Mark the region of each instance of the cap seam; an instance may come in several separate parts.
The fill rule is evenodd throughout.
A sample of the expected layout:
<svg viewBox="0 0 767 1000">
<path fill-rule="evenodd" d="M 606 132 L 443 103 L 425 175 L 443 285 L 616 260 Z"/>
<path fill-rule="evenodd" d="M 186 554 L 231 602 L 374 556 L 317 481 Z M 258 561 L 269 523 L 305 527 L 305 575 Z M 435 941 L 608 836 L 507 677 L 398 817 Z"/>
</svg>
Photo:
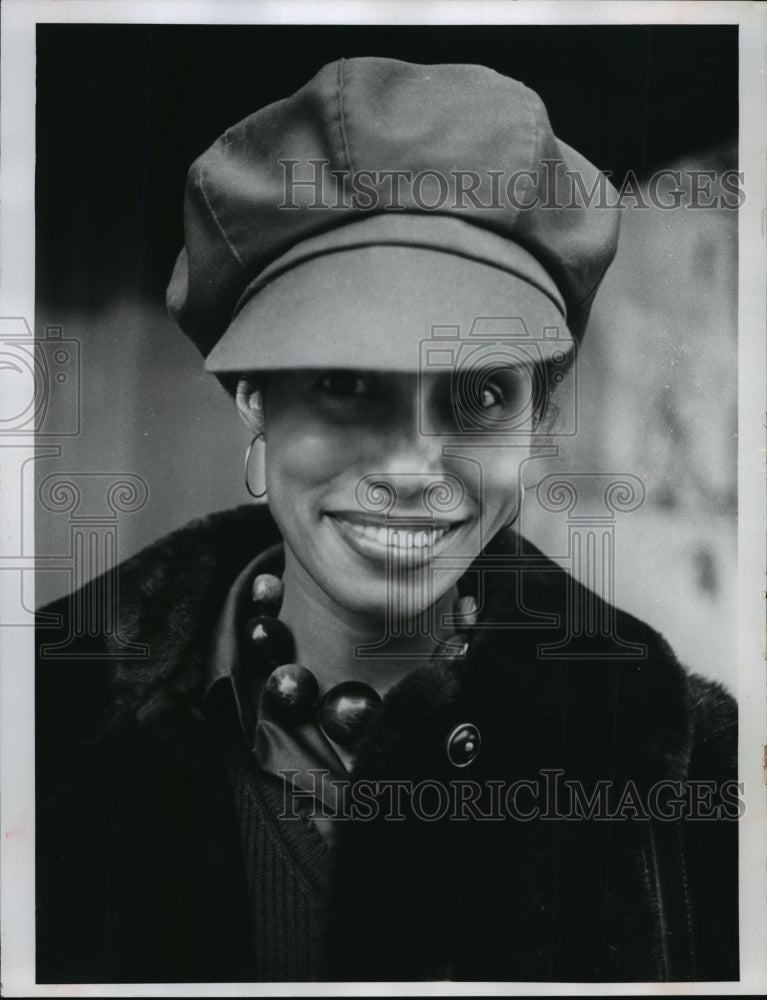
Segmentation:
<svg viewBox="0 0 767 1000">
<path fill-rule="evenodd" d="M 346 82 L 345 73 L 346 60 L 342 57 L 339 61 L 337 80 L 336 97 L 338 126 L 341 139 L 341 156 L 344 162 L 345 169 L 351 174 L 353 170 L 345 112 L 344 94 Z"/>
<path fill-rule="evenodd" d="M 601 275 L 597 279 L 590 291 L 568 309 L 568 314 L 576 312 L 586 304 L 595 294 L 603 280 L 606 272 L 606 268 Z"/>
<path fill-rule="evenodd" d="M 614 249 L 608 259 L 600 269 L 600 272 L 590 289 L 590 291 L 579 299 L 577 303 L 573 304 L 568 311 L 574 312 L 582 308 L 588 301 L 594 297 L 603 281 L 610 266 L 615 258 L 616 249 Z"/>
<path fill-rule="evenodd" d="M 569 313 L 566 304 L 556 299 L 549 291 L 520 271 L 504 267 L 476 254 L 465 251 L 447 250 L 429 243 L 409 243 L 406 247 L 431 251 L 471 261 L 489 267 L 506 274 L 511 274 L 535 288 L 551 302 L 566 321 Z M 276 280 L 295 268 L 311 260 L 315 260 L 321 257 L 376 246 L 402 247 L 403 243 L 393 240 L 379 240 L 374 244 L 363 243 L 326 249 L 301 259 L 270 276 L 264 284 L 259 286 L 256 279 L 253 283 L 254 286 L 245 299 L 244 291 L 233 312 L 230 322 L 234 320 L 254 296 L 262 291 Z"/>
<path fill-rule="evenodd" d="M 533 91 L 529 91 L 532 96 L 528 106 L 534 128 L 533 151 L 532 149 L 534 163 L 541 162 L 542 153 L 541 146 L 541 139 L 543 134 L 541 117 L 535 114 L 533 108 L 533 102 L 536 95 Z M 592 287 L 590 291 L 577 302 L 569 306 L 565 302 L 565 319 L 567 320 L 577 312 L 593 296 L 604 276 L 604 271 Z M 558 287 L 558 282 L 552 278 L 555 282 Z"/>
<path fill-rule="evenodd" d="M 541 151 L 540 149 L 542 132 L 540 116 L 536 115 L 533 106 L 533 99 L 528 97 L 528 113 L 531 118 L 531 122 L 533 129 L 533 138 L 531 152 L 531 158 L 534 163 L 539 163 Z M 526 88 L 531 95 L 535 93 L 530 91 Z"/>
<path fill-rule="evenodd" d="M 241 269 L 245 270 L 245 265 L 236 249 L 230 240 L 209 199 L 205 187 L 205 168 L 201 165 L 199 176 L 199 188 L 204 202 L 208 211 L 227 247 Z M 228 133 L 224 134 L 224 145 L 228 150 Z"/>
</svg>

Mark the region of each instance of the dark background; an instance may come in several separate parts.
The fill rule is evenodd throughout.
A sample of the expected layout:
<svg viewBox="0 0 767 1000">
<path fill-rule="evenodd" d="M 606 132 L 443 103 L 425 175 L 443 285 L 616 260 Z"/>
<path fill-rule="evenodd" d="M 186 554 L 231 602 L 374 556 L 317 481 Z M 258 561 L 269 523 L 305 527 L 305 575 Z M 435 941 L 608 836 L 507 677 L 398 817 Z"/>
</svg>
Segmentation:
<svg viewBox="0 0 767 1000">
<path fill-rule="evenodd" d="M 132 299 L 161 301 L 175 257 L 183 242 L 181 206 L 188 165 L 229 126 L 265 104 L 294 92 L 327 62 L 342 56 L 379 55 L 424 63 L 477 62 L 519 79 L 541 94 L 557 135 L 619 181 L 629 169 L 641 177 L 681 155 L 735 142 L 738 116 L 737 26 L 227 26 L 39 25 L 37 56 L 37 298 L 55 307 L 99 308 L 118 293 Z"/>
</svg>

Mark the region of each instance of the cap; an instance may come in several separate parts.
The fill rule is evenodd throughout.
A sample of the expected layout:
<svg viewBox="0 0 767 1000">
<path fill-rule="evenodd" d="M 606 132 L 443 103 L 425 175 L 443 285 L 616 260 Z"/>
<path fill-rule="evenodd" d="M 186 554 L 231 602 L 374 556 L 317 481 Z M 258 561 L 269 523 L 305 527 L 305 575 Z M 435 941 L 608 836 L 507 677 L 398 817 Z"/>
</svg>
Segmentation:
<svg viewBox="0 0 767 1000">
<path fill-rule="evenodd" d="M 481 317 L 515 319 L 518 335 L 557 349 L 582 338 L 593 298 L 617 246 L 618 212 L 607 207 L 609 184 L 599 170 L 554 136 L 541 99 L 522 84 L 485 67 L 469 65 L 417 65 L 389 59 L 361 58 L 330 63 L 293 96 L 264 108 L 228 130 L 189 170 L 185 204 L 185 244 L 171 278 L 167 299 L 171 313 L 207 359 L 206 368 L 217 373 L 305 367 L 418 370 L 422 343 L 446 327 L 465 337 Z"/>
</svg>

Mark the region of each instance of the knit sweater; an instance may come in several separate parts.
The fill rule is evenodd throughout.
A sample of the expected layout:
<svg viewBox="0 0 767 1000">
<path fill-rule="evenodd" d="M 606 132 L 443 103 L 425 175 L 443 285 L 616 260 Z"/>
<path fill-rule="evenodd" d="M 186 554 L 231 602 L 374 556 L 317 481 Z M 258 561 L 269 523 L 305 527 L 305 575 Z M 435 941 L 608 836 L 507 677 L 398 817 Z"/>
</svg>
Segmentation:
<svg viewBox="0 0 767 1000">
<path fill-rule="evenodd" d="M 239 821 L 240 843 L 251 918 L 253 963 L 252 978 L 260 982 L 270 982 L 318 979 L 321 968 L 322 929 L 322 900 L 327 877 L 327 848 L 320 835 L 306 815 L 299 821 L 280 821 L 278 817 L 284 805 L 284 785 L 280 779 L 258 768 L 248 753 L 232 713 L 226 712 L 220 732 L 228 779 Z"/>
</svg>

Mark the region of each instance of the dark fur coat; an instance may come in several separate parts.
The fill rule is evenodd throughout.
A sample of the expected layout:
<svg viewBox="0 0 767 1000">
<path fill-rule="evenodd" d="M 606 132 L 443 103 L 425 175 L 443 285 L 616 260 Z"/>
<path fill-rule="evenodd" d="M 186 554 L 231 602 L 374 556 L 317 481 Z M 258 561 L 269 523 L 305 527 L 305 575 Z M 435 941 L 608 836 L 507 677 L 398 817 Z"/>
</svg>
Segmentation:
<svg viewBox="0 0 767 1000">
<path fill-rule="evenodd" d="M 664 641 L 644 623 L 593 601 L 622 642 L 646 649 L 641 658 L 620 658 L 612 640 L 593 635 L 577 657 L 539 654 L 565 636 L 565 603 L 590 598 L 570 577 L 511 531 L 495 539 L 482 575 L 482 616 L 465 667 L 427 663 L 392 690 L 355 766 L 356 778 L 476 782 L 475 814 L 422 821 L 404 804 L 404 818 L 342 823 L 332 854 L 316 865 L 293 835 L 269 834 L 282 859 L 322 901 L 312 971 L 281 977 L 374 980 L 616 981 L 737 979 L 737 830 L 732 788 L 736 773 L 736 708 L 724 690 L 683 670 Z M 245 891 L 238 818 L 214 733 L 200 708 L 204 669 L 214 625 L 234 577 L 257 553 L 280 538 L 266 510 L 248 507 L 193 523 L 120 566 L 115 618 L 100 613 L 100 629 L 82 627 L 100 594 L 98 582 L 48 609 L 38 633 L 37 715 L 38 976 L 41 981 L 242 981 L 253 977 L 253 904 Z M 590 794 L 605 780 L 614 804 L 623 795 L 617 818 L 565 816 L 572 805 L 547 803 L 535 816 L 486 820 L 489 790 L 520 781 L 554 782 L 567 779 Z M 663 779 L 697 795 L 697 818 L 642 816 L 653 786 Z M 472 766 L 457 773 L 444 752 L 445 735 L 457 722 L 475 723 L 482 736 L 482 750 Z"/>
</svg>

